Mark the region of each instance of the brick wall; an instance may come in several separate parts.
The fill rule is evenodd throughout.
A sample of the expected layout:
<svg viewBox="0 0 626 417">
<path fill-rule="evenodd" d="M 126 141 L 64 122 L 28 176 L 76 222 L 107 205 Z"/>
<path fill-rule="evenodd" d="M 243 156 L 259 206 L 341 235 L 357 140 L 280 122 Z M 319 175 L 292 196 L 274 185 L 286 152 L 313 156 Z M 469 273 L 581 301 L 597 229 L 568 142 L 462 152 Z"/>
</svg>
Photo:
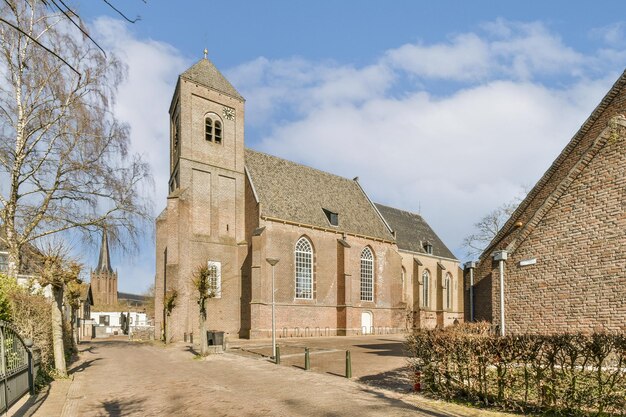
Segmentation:
<svg viewBox="0 0 626 417">
<path fill-rule="evenodd" d="M 620 79 L 616 85 L 620 89 L 611 92 L 603 102 L 604 110 L 593 115 L 524 203 L 516 217 L 523 225 L 518 230 L 509 225 L 493 249 L 509 248 L 510 252 L 505 271 L 505 317 L 507 329 L 512 332 L 526 332 L 545 333 L 604 329 L 626 331 L 626 147 L 624 121 L 608 129 L 611 118 L 626 111 L 626 95 Z M 481 261 L 476 271 L 476 315 L 478 319 L 492 319 L 495 325 L 499 323 L 499 272 L 495 263 L 488 257 Z M 536 259 L 535 265 L 519 266 L 520 260 Z"/>
<path fill-rule="evenodd" d="M 287 334 L 303 333 L 307 327 L 309 332 L 322 331 L 333 334 L 357 334 L 361 332 L 361 315 L 363 311 L 372 312 L 374 327 L 393 328 L 397 331 L 404 327 L 405 308 L 402 303 L 401 259 L 393 243 L 381 242 L 358 237 L 349 236 L 344 239 L 350 245 L 342 250 L 338 250 L 338 239 L 342 238 L 341 234 L 271 221 L 260 221 L 265 230 L 261 236 L 252 237 L 252 308 L 252 337 L 267 337 L 271 326 L 271 266 L 264 260 L 268 257 L 281 259 L 275 267 L 276 307 L 276 329 Z M 295 299 L 295 280 L 294 247 L 298 239 L 305 235 L 313 245 L 314 294 L 312 299 Z M 374 302 L 360 301 L 360 255 L 366 245 L 374 251 Z M 343 329 L 339 325 L 345 323 Z"/>
<path fill-rule="evenodd" d="M 442 326 L 450 325 L 456 320 L 463 322 L 463 278 L 459 271 L 459 264 L 457 260 L 437 257 L 433 255 L 423 254 L 401 251 L 402 262 L 405 272 L 404 300 L 407 312 L 413 312 L 413 328 L 435 328 L 439 322 Z M 429 291 L 430 297 L 428 306 L 424 306 L 423 299 L 423 271 L 428 271 L 430 275 Z M 443 286 L 443 278 L 450 273 L 451 281 L 451 303 L 449 307 L 444 305 L 445 290 Z"/>
</svg>

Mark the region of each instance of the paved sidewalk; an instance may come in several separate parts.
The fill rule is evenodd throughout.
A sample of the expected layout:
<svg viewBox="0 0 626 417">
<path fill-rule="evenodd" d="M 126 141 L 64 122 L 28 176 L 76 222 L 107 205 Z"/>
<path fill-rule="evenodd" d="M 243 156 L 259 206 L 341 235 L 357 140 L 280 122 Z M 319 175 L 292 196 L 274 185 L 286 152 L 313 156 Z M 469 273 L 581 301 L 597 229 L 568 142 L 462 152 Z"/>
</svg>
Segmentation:
<svg viewBox="0 0 626 417">
<path fill-rule="evenodd" d="M 507 414 L 488 412 L 427 399 L 414 394 L 397 392 L 369 386 L 326 373 L 305 372 L 292 366 L 277 366 L 266 360 L 228 353 L 209 357 L 205 360 L 195 360 L 188 347 L 180 345 L 166 347 L 122 341 L 96 341 L 87 346 L 81 344 L 81 362 L 72 370 L 73 380 L 66 392 L 60 387 L 51 389 L 35 416 L 203 416 L 414 416 L 418 417 L 503 416 Z"/>
</svg>

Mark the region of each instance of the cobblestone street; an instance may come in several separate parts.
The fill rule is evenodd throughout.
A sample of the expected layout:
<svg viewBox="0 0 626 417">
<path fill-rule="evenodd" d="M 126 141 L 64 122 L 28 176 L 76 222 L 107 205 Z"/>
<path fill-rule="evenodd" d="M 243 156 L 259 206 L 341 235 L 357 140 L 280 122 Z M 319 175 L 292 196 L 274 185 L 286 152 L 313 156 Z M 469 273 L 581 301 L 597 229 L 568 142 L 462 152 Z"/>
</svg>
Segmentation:
<svg viewBox="0 0 626 417">
<path fill-rule="evenodd" d="M 386 390 L 358 382 L 358 376 L 351 380 L 326 372 L 306 372 L 292 365 L 276 366 L 263 358 L 234 353 L 210 356 L 205 360 L 194 359 L 189 347 L 182 345 L 163 347 L 159 345 L 134 343 L 121 340 L 106 340 L 81 345 L 81 360 L 72 367 L 73 381 L 56 381 L 47 395 L 39 399 L 35 416 L 278 416 L 424 416 L 430 417 L 503 415 L 430 400 L 408 392 Z M 15 415 L 32 415 L 23 408 Z M 321 344 L 330 343 L 326 338 Z"/>
</svg>

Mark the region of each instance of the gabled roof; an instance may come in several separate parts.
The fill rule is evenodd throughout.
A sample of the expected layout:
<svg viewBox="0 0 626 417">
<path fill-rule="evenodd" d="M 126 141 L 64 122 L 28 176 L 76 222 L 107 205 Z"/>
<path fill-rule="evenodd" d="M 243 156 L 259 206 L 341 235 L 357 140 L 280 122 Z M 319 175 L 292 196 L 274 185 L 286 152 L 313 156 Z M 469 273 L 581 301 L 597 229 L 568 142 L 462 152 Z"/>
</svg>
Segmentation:
<svg viewBox="0 0 626 417">
<path fill-rule="evenodd" d="M 536 225 L 552 206 L 565 192 L 568 186 L 587 164 L 599 149 L 598 139 L 602 136 L 593 135 L 594 139 L 590 140 L 591 136 L 589 134 L 592 128 L 602 118 L 607 124 L 600 126 L 603 130 L 608 124 L 609 120 L 613 119 L 618 114 L 604 114 L 610 105 L 626 87 L 626 70 L 617 80 L 588 118 L 537 183 L 528 194 L 480 256 L 481 260 L 497 249 L 504 249 L 504 245 L 508 244 L 507 251 L 515 250 L 516 238 L 530 234 Z M 514 234 L 518 221 L 522 223 L 523 228 Z"/>
<path fill-rule="evenodd" d="M 80 286 L 80 300 L 89 303 L 89 305 L 94 305 L 93 302 L 93 298 L 90 283 L 82 283 Z"/>
<path fill-rule="evenodd" d="M 397 243 L 399 249 L 419 253 L 426 253 L 423 246 L 427 242 L 432 245 L 434 256 L 456 259 L 454 255 L 446 246 L 422 217 L 418 214 L 390 207 L 376 203 L 376 207 L 395 232 Z"/>
<path fill-rule="evenodd" d="M 180 75 L 180 77 L 192 82 L 197 83 L 214 90 L 243 101 L 244 99 L 226 78 L 221 73 L 209 59 L 203 58 Z"/>
<path fill-rule="evenodd" d="M 293 222 L 305 225 L 337 230 L 343 232 L 391 241 L 395 240 L 390 230 L 356 180 L 351 180 L 276 157 L 248 149 L 244 152 L 246 168 L 260 205 L 260 216 Z M 323 209 L 338 214 L 338 226 L 331 225 Z"/>
</svg>

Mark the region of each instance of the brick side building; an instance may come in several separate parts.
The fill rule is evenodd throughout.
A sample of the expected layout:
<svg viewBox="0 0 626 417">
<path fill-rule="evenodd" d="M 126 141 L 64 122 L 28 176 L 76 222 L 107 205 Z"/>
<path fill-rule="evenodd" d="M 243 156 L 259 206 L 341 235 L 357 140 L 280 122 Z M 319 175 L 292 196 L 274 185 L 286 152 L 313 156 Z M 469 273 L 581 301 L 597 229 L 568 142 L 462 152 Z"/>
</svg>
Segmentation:
<svg viewBox="0 0 626 417">
<path fill-rule="evenodd" d="M 450 297 L 457 301 L 462 277 L 457 274 L 458 262 L 425 222 L 390 225 L 355 179 L 351 180 L 249 149 L 244 148 L 244 99 L 206 57 L 179 76 L 170 109 L 171 130 L 169 195 L 166 208 L 157 219 L 157 271 L 155 285 L 156 330 L 166 334 L 167 340 L 183 340 L 185 336 L 199 331 L 199 312 L 192 280 L 198 266 L 208 265 L 215 297 L 207 301 L 207 328 L 221 330 L 238 337 L 271 337 L 272 280 L 274 276 L 277 332 L 279 337 L 384 333 L 404 331 L 413 315 L 414 290 L 407 278 L 406 268 L 417 258 L 432 271 L 430 300 L 426 305 L 433 314 L 442 313 L 443 282 L 450 282 Z M 419 241 L 416 250 L 402 251 L 396 235 L 401 227 L 424 227 L 433 235 L 433 246 L 446 255 L 430 254 Z M 452 321 L 452 314 L 461 311 L 462 303 L 450 301 L 449 312 L 423 325 L 443 325 Z M 174 309 L 168 314 L 163 308 L 165 297 L 177 293 Z M 273 268 L 267 259 L 279 259 Z"/>
<path fill-rule="evenodd" d="M 500 261 L 494 260 L 500 250 L 506 250 L 507 259 L 503 261 L 504 301 L 504 322 L 507 332 L 520 333 L 524 332 L 543 333 L 599 330 L 626 331 L 626 117 L 626 72 L 617 81 L 598 106 L 517 209 L 483 254 L 474 271 L 475 315 L 476 320 L 488 320 L 500 326 Z M 466 318 L 470 319 L 469 300 L 466 300 Z M 469 268 L 465 279 L 469 284 Z"/>
</svg>

